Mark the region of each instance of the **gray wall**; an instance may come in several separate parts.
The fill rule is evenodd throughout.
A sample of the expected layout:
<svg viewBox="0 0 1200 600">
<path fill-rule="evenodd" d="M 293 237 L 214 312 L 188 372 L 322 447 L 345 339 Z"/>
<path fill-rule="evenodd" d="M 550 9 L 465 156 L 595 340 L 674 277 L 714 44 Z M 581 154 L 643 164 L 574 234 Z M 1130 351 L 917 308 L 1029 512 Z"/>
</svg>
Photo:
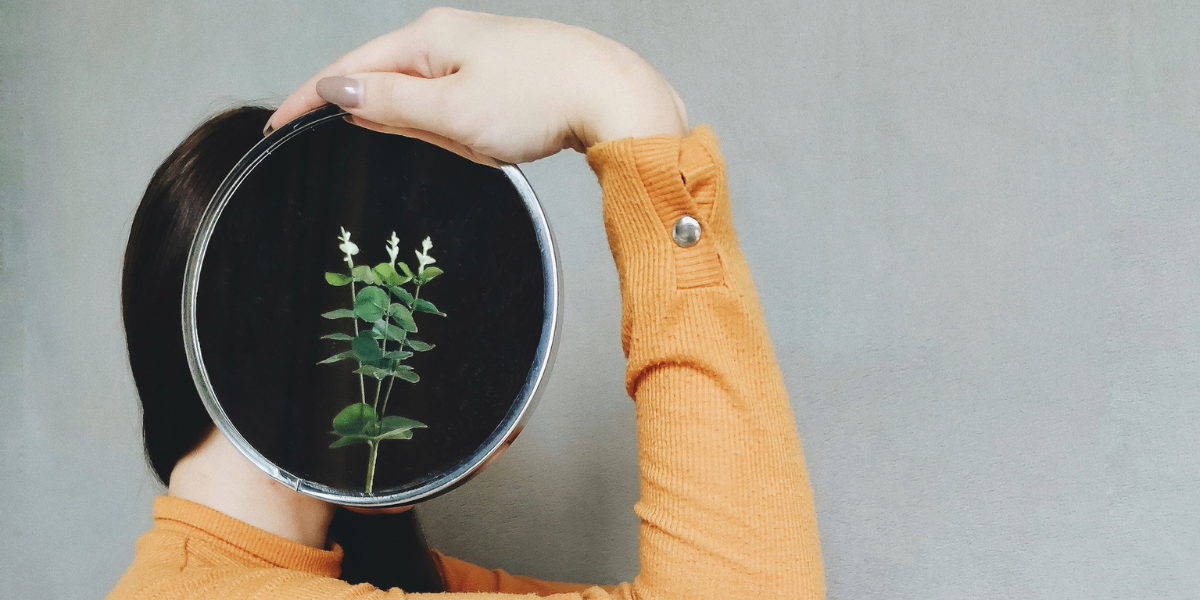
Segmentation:
<svg viewBox="0 0 1200 600">
<path fill-rule="evenodd" d="M 532 1 L 462 5 L 583 24 L 626 43 L 659 67 L 687 101 L 694 123 L 710 122 L 723 140 L 742 243 L 754 272 L 798 419 L 815 488 L 830 598 L 1185 598 L 1200 587 L 1200 67 L 1200 2 L 1143 0 L 990 2 L 821 0 L 687 4 L 614 0 L 573 3 Z M 408 2 L 57 1 L 31 4 L 6 1 L 0 9 L 0 507 L 0 598 L 95 598 L 104 595 L 130 561 L 134 539 L 149 527 L 149 502 L 159 492 L 141 456 L 135 395 L 123 350 L 117 286 L 121 253 L 134 207 L 156 163 L 203 117 L 242 100 L 278 101 L 316 69 L 364 40 L 406 23 L 426 7 Z M 600 221 L 599 189 L 580 156 L 569 153 L 527 167 L 557 231 L 566 270 L 565 339 L 546 399 L 518 444 L 484 476 L 423 509 L 436 546 L 476 562 L 547 578 L 615 583 L 636 573 L 636 471 L 632 405 L 623 395 L 617 282 Z"/>
</svg>

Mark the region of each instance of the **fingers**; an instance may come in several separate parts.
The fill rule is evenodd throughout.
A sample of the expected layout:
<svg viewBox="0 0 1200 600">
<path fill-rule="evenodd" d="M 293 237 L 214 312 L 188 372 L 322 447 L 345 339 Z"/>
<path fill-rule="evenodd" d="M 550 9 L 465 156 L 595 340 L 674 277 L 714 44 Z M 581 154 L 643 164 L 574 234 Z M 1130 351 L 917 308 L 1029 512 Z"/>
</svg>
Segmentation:
<svg viewBox="0 0 1200 600">
<path fill-rule="evenodd" d="M 398 127 L 393 127 L 377 123 L 352 115 L 348 115 L 344 118 L 349 122 L 373 131 L 415 138 L 437 146 L 480 164 L 493 167 L 500 167 L 503 163 L 491 157 L 478 153 L 462 144 L 439 135 L 417 129 Z"/>
<path fill-rule="evenodd" d="M 280 126 L 305 113 L 325 103 L 315 91 L 315 80 L 306 83 L 290 95 L 269 118 L 263 130 L 264 137 Z"/>
<path fill-rule="evenodd" d="M 289 96 L 269 119 L 265 133 L 325 103 L 316 90 L 316 83 L 327 77 L 366 72 L 393 72 L 434 79 L 457 71 L 460 58 L 455 51 L 457 45 L 452 43 L 454 29 L 447 21 L 456 17 L 448 11 L 429 11 L 418 20 L 400 29 L 376 38 L 343 56 L 308 80 Z"/>
<path fill-rule="evenodd" d="M 433 79 L 394 73 L 358 73 L 344 78 L 340 77 L 323 80 L 315 87 L 324 100 L 338 105 L 356 117 L 390 127 L 422 130 L 469 146 L 470 133 L 464 128 L 468 115 L 454 109 L 453 97 L 459 74 Z"/>
</svg>

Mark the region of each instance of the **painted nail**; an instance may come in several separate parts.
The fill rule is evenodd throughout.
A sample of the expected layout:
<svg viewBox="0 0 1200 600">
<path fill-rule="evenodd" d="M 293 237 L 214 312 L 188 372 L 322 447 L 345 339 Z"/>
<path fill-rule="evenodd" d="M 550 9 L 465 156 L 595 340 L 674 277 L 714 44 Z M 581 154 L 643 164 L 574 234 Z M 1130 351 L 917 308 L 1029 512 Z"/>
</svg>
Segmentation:
<svg viewBox="0 0 1200 600">
<path fill-rule="evenodd" d="M 329 102 L 345 108 L 354 108 L 359 106 L 362 95 L 362 83 L 358 80 L 345 77 L 327 77 L 318 81 L 316 85 L 316 91 L 321 98 Z"/>
</svg>

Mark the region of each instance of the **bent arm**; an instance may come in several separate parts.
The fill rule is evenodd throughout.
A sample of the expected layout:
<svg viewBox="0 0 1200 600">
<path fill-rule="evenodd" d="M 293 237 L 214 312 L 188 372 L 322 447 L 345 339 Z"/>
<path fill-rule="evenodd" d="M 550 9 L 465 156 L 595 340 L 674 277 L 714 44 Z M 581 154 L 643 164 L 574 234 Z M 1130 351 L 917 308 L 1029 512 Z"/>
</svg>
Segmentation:
<svg viewBox="0 0 1200 600">
<path fill-rule="evenodd" d="M 605 225 L 620 279 L 622 298 L 622 343 L 628 359 L 626 388 L 636 405 L 642 497 L 634 508 L 641 519 L 640 546 L 641 570 L 633 583 L 606 590 L 592 588 L 583 593 L 590 598 L 720 599 L 747 598 L 824 598 L 823 574 L 813 499 L 793 416 L 749 272 L 736 239 L 721 156 L 714 133 L 703 125 L 686 137 L 666 136 L 616 140 L 591 147 L 587 158 L 601 181 Z M 684 214 L 698 219 L 702 230 L 699 242 L 687 249 L 673 242 L 672 227 Z M 528 587 L 495 585 L 495 592 L 529 592 Z"/>
<path fill-rule="evenodd" d="M 594 587 L 551 597 L 579 599 L 821 599 L 825 593 L 814 503 L 794 420 L 751 277 L 735 236 L 722 158 L 713 132 L 702 125 L 686 137 L 662 136 L 611 141 L 593 146 L 586 154 L 601 183 L 605 226 L 620 280 L 622 299 L 622 344 L 628 359 L 625 385 L 636 406 L 641 496 L 634 509 L 640 518 L 640 571 L 634 582 L 613 588 Z M 702 227 L 699 243 L 685 248 L 673 242 L 672 227 L 685 214 L 697 219 Z M 529 580 L 497 578 L 494 585 L 470 590 L 520 594 L 552 590 L 529 588 Z"/>
<path fill-rule="evenodd" d="M 632 587 L 636 596 L 651 598 L 824 598 L 824 582 L 813 499 L 790 406 L 747 265 L 737 244 L 722 159 L 713 132 L 703 125 L 684 138 L 665 136 L 619 140 L 592 147 L 587 155 L 604 189 L 604 219 L 622 288 L 622 343 L 629 359 L 625 386 L 636 404 L 642 496 L 634 509 L 641 518 L 641 570 Z M 673 225 L 686 214 L 699 220 L 702 236 L 694 246 L 683 248 L 672 240 Z"/>
</svg>

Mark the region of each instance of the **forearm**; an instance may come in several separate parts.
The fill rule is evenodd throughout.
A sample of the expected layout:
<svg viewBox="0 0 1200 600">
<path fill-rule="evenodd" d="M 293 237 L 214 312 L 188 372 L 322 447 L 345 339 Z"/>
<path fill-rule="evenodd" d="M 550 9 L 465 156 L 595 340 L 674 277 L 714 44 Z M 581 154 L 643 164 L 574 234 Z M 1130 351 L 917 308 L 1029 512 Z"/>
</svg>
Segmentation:
<svg viewBox="0 0 1200 600">
<path fill-rule="evenodd" d="M 642 570 L 633 587 L 637 595 L 658 598 L 819 598 L 825 595 L 813 500 L 791 411 L 748 269 L 736 242 L 722 163 L 714 136 L 704 127 L 685 138 L 665 136 L 610 142 L 593 147 L 587 155 L 603 186 L 605 224 L 620 277 L 623 304 L 622 342 L 628 357 L 627 390 L 636 401 L 642 493 L 636 509 L 643 521 L 641 529 Z M 685 248 L 672 241 L 672 226 L 684 214 L 697 218 L 703 230 L 698 244 Z"/>
</svg>

